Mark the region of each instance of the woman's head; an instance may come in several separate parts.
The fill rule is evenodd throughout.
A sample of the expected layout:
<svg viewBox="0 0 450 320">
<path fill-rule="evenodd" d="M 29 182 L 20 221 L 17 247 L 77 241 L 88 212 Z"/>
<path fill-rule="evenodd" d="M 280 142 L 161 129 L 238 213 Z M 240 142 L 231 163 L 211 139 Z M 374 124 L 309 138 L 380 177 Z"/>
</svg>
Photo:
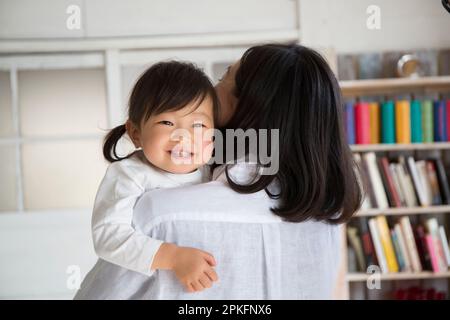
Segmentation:
<svg viewBox="0 0 450 320">
<path fill-rule="evenodd" d="M 357 180 L 353 158 L 345 138 L 343 126 L 343 108 L 340 89 L 337 80 L 325 60 L 314 50 L 298 45 L 267 44 L 250 48 L 244 54 L 240 61 L 234 64 L 216 87 L 222 106 L 220 125 L 228 129 L 279 129 L 279 171 L 274 175 L 263 175 L 254 184 L 245 186 L 239 185 L 228 179 L 232 188 L 239 192 L 250 193 L 265 189 L 271 196 L 280 200 L 278 208 L 273 208 L 273 212 L 289 221 L 298 222 L 310 219 L 323 220 L 331 222 L 345 222 L 359 208 L 362 196 Z M 271 194 L 267 188 L 275 178 L 279 187 L 279 194 Z"/>
<path fill-rule="evenodd" d="M 119 157 L 116 152 L 116 146 L 119 139 L 127 132 L 135 147 L 142 149 L 148 161 L 159 168 L 174 173 L 186 173 L 192 171 L 209 160 L 212 152 L 212 134 L 202 134 L 209 129 L 213 129 L 218 111 L 218 100 L 211 82 L 203 72 L 192 64 L 181 62 L 172 61 L 155 64 L 142 74 L 134 86 L 129 100 L 128 119 L 126 123 L 111 130 L 105 139 L 103 151 L 105 158 L 111 162 L 121 160 L 127 157 Z"/>
</svg>

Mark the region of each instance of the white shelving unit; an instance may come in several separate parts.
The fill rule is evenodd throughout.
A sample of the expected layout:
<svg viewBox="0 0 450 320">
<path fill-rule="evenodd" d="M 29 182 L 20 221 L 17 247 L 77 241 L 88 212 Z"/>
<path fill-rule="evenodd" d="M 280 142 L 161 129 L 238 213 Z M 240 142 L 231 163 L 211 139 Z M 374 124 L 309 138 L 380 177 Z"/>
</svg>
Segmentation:
<svg viewBox="0 0 450 320">
<path fill-rule="evenodd" d="M 417 92 L 430 94 L 433 93 L 450 92 L 450 76 L 443 76 L 439 77 L 430 77 L 407 79 L 381 79 L 367 80 L 341 81 L 340 84 L 343 95 L 346 98 L 375 95 L 388 96 L 403 93 L 415 93 Z M 435 142 L 433 143 L 389 144 L 375 144 L 351 145 L 352 152 L 375 152 L 379 153 L 394 152 L 429 151 L 433 152 L 437 151 L 442 152 L 447 152 L 450 148 L 450 142 Z M 441 206 L 419 207 L 412 207 L 362 210 L 356 213 L 354 218 L 382 215 L 398 216 L 399 215 L 419 215 L 450 214 L 450 205 L 439 205 Z M 413 280 L 436 279 L 445 279 L 449 283 L 450 275 L 450 271 L 442 273 L 437 273 L 426 271 L 420 273 L 404 272 L 381 274 L 379 276 L 380 281 L 396 281 Z M 348 298 L 352 298 L 351 283 L 365 282 L 371 279 L 372 274 L 360 273 L 351 273 L 347 272 L 345 279 L 346 283 L 344 297 Z M 346 265 L 348 261 L 346 228 L 343 232 L 344 250 L 343 255 Z"/>
<path fill-rule="evenodd" d="M 450 272 L 437 273 L 426 271 L 418 273 L 406 272 L 393 273 L 389 274 L 380 274 L 380 281 L 399 280 L 416 280 L 431 279 L 450 278 Z M 366 274 L 362 273 L 353 273 L 347 275 L 346 280 L 349 282 L 364 282 L 370 279 L 371 275 Z"/>
<path fill-rule="evenodd" d="M 0 212 L 0 253 L 5 261 L 2 265 L 0 279 L 0 298 L 44 298 L 48 297 L 71 298 L 75 292 L 67 287 L 67 266 L 74 265 L 79 266 L 82 278 L 95 262 L 89 227 L 91 211 L 90 204 L 76 210 L 69 205 L 57 208 L 31 208 L 26 205 L 27 193 L 22 161 L 23 155 L 22 146 L 31 142 L 35 145 L 57 141 L 62 143 L 73 140 L 94 141 L 101 139 L 104 135 L 65 134 L 34 137 L 22 135 L 21 126 L 21 73 L 26 72 L 54 71 L 59 72 L 97 69 L 104 78 L 106 106 L 106 127 L 111 128 L 124 121 L 130 85 L 144 68 L 158 61 L 170 59 L 188 60 L 196 64 L 215 80 L 223 67 L 238 60 L 248 47 L 265 42 L 298 42 L 300 37 L 298 1 L 285 1 L 281 3 L 274 0 L 251 8 L 251 18 L 242 20 L 242 24 L 229 24 L 226 12 L 217 7 L 233 10 L 234 6 L 228 3 L 215 5 L 214 15 L 210 10 L 207 19 L 200 21 L 188 12 L 174 21 L 157 19 L 165 13 L 174 11 L 164 3 L 142 3 L 144 10 L 116 2 L 108 6 L 108 18 L 104 14 L 104 8 L 95 1 L 85 1 L 80 6 L 83 10 L 81 30 L 67 30 L 65 21 L 66 3 L 58 3 L 49 10 L 47 6 L 35 6 L 31 12 L 28 4 L 11 2 L 10 18 L 0 32 L 0 73 L 5 74 L 11 97 L 10 110 L 13 133 L 0 137 L 0 147 L 9 147 L 15 152 L 14 173 L 14 207 Z M 204 4 L 199 2 L 188 6 L 196 13 Z M 238 15 L 249 17 L 243 8 Z M 179 1 L 177 5 L 186 6 L 185 1 Z M 40 107 L 37 100 L 36 111 Z M 133 11 L 127 14 L 126 9 Z"/>
</svg>

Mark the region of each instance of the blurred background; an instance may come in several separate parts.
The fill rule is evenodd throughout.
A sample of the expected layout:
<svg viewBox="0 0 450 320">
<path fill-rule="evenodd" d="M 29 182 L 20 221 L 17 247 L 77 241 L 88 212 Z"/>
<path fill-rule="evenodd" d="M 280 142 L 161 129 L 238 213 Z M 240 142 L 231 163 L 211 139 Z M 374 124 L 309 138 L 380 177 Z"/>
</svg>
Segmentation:
<svg viewBox="0 0 450 320">
<path fill-rule="evenodd" d="M 350 80 L 396 77 L 397 60 L 406 53 L 414 53 L 422 61 L 421 76 L 450 76 L 450 14 L 445 11 L 440 0 L 230 0 L 226 1 L 196 0 L 127 0 L 0 0 L 0 299 L 71 299 L 78 283 L 96 262 L 90 235 L 90 217 L 95 194 L 107 166 L 101 155 L 101 143 L 106 130 L 124 122 L 130 90 L 140 73 L 153 63 L 168 59 L 189 60 L 202 67 L 215 83 L 220 78 L 228 65 L 239 59 L 245 50 L 252 45 L 269 42 L 295 42 L 315 48 L 324 54 L 341 81 Z M 123 142 L 122 153 L 130 149 L 129 144 Z M 449 280 L 438 279 L 441 284 Z"/>
</svg>

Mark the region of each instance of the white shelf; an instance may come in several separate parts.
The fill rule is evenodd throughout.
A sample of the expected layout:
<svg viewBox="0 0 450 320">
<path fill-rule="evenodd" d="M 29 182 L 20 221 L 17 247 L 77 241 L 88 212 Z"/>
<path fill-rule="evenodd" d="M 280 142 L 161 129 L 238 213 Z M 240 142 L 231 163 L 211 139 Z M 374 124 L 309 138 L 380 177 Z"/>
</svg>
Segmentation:
<svg viewBox="0 0 450 320">
<path fill-rule="evenodd" d="M 429 271 L 420 272 L 416 273 L 412 272 L 404 272 L 392 273 L 380 274 L 380 280 L 384 281 L 389 280 L 406 280 L 427 279 L 446 278 L 450 278 L 450 271 L 440 273 L 436 273 Z M 348 273 L 345 279 L 349 282 L 364 282 L 374 277 L 374 274 L 356 273 Z"/>
<path fill-rule="evenodd" d="M 300 29 L 287 29 L 285 30 L 253 31 L 247 32 L 224 32 L 178 35 L 143 36 L 125 37 L 112 37 L 73 39 L 36 39 L 14 40 L 1 40 L 0 53 L 55 52 L 103 51 L 109 49 L 125 50 L 138 49 L 196 48 L 201 47 L 249 46 L 267 42 L 288 42 L 299 41 Z"/>
<path fill-rule="evenodd" d="M 450 213 L 450 205 L 435 205 L 437 206 L 421 207 L 404 207 L 398 208 L 376 209 L 377 208 L 371 209 L 361 210 L 356 213 L 356 217 L 370 216 L 383 215 L 400 215 L 423 214 L 429 214 L 446 213 Z"/>
<path fill-rule="evenodd" d="M 423 150 L 441 150 L 450 149 L 450 142 L 435 142 L 431 143 L 421 143 L 399 144 L 354 144 L 349 146 L 353 152 L 368 152 L 372 151 L 376 152 L 387 151 Z"/>
<path fill-rule="evenodd" d="M 383 95 L 401 92 L 427 91 L 433 91 L 437 92 L 448 91 L 450 90 L 450 76 L 431 76 L 433 77 L 409 78 L 394 78 L 376 79 L 341 81 L 340 85 L 343 95 L 347 97 L 352 96 L 370 95 L 383 94 Z"/>
</svg>

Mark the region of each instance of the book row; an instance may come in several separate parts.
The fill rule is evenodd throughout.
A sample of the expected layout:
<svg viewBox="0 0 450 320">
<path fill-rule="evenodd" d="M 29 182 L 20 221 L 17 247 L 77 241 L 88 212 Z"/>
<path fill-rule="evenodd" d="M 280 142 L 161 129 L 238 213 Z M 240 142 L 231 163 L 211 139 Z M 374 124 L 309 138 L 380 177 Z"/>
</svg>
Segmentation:
<svg viewBox="0 0 450 320">
<path fill-rule="evenodd" d="M 385 156 L 378 156 L 373 152 L 365 153 L 354 153 L 354 157 L 358 170 L 358 175 L 360 184 L 364 192 L 364 199 L 361 210 L 372 208 L 385 209 L 391 207 L 414 207 L 419 206 L 423 207 L 437 205 L 450 204 L 450 192 L 448 180 L 443 162 L 439 157 L 417 160 L 412 156 L 402 155 L 392 158 Z"/>
<path fill-rule="evenodd" d="M 415 217 L 418 221 L 412 223 L 409 216 L 395 217 L 378 216 L 371 218 L 361 217 L 347 226 L 347 237 L 350 247 L 353 251 L 357 266 L 352 266 L 349 261 L 349 267 L 361 272 L 367 272 L 368 266 L 379 266 L 381 273 L 414 272 L 430 271 L 437 272 L 446 272 L 450 264 L 450 253 L 447 233 L 444 226 L 438 222 L 436 217 L 423 218 Z"/>
<path fill-rule="evenodd" d="M 424 143 L 450 141 L 450 99 L 445 100 L 399 100 L 395 101 L 391 100 L 380 103 L 376 102 L 347 102 L 345 105 L 345 124 L 347 140 L 349 144 L 407 143 Z"/>
</svg>

